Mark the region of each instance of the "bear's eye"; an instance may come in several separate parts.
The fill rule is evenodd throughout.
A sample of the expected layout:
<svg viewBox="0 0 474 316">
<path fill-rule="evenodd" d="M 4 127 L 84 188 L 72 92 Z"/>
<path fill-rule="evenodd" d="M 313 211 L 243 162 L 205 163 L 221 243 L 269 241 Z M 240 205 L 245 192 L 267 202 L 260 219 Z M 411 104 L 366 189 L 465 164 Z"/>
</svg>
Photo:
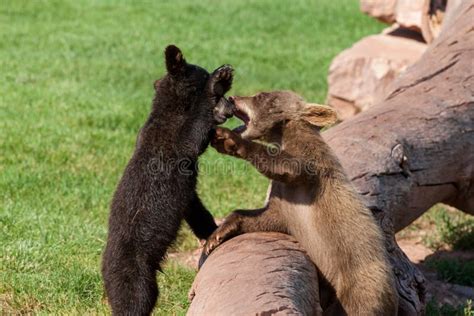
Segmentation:
<svg viewBox="0 0 474 316">
<path fill-rule="evenodd" d="M 192 83 L 187 83 L 189 84 L 185 84 L 183 87 L 188 94 L 195 94 L 195 93 L 197 90 L 198 89 L 196 85 Z"/>
</svg>

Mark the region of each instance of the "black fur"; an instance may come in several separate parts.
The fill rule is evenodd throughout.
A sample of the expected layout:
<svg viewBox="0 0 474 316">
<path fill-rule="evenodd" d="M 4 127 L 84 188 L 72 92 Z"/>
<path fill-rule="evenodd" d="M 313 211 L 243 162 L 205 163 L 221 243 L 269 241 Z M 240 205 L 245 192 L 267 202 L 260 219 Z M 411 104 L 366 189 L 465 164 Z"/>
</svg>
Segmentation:
<svg viewBox="0 0 474 316">
<path fill-rule="evenodd" d="M 167 74 L 155 83 L 156 92 L 150 115 L 139 134 L 134 154 L 128 164 L 117 188 L 111 204 L 108 239 L 103 258 L 102 271 L 107 295 L 114 315 L 149 315 L 152 311 L 159 293 L 156 281 L 156 275 L 169 247 L 174 242 L 183 217 L 199 239 L 206 239 L 217 227 L 212 216 L 202 204 L 196 192 L 196 166 L 198 157 L 207 148 L 215 123 L 222 121 L 222 110 L 220 117 L 215 117 L 216 108 L 229 106 L 223 96 L 230 88 L 232 81 L 232 67 L 222 66 L 210 74 L 204 69 L 195 65 L 187 64 L 180 50 L 174 46 L 168 46 L 165 50 Z"/>
</svg>

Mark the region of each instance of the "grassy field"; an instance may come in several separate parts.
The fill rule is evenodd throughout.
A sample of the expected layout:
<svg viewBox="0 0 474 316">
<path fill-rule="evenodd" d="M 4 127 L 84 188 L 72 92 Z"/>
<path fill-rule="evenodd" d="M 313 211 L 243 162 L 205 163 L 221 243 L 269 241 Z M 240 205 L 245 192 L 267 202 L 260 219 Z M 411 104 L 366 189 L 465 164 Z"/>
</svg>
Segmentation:
<svg viewBox="0 0 474 316">
<path fill-rule="evenodd" d="M 250 94 L 263 89 L 293 89 L 310 101 L 323 102 L 327 88 L 326 75 L 330 61 L 337 53 L 365 35 L 380 31 L 384 26 L 359 13 L 357 0 L 287 1 L 283 0 L 241 1 L 156 1 L 148 3 L 135 1 L 17 1 L 2 1 L 0 15 L 0 314 L 19 313 L 56 314 L 102 314 L 107 312 L 99 269 L 101 252 L 104 246 L 109 203 L 116 184 L 132 152 L 137 131 L 147 116 L 153 92 L 152 82 L 164 73 L 163 48 L 172 42 L 182 49 L 188 61 L 213 69 L 224 63 L 232 64 L 237 69 L 232 94 Z M 203 200 L 218 218 L 237 208 L 260 206 L 265 196 L 267 181 L 246 164 L 220 156 L 211 148 L 200 160 L 204 168 L 199 180 L 199 189 Z M 159 278 L 161 293 L 157 315 L 184 314 L 188 303 L 186 297 L 195 272 L 171 262 Z M 184 251 L 197 246 L 192 236 L 185 232 L 176 248 Z"/>
</svg>

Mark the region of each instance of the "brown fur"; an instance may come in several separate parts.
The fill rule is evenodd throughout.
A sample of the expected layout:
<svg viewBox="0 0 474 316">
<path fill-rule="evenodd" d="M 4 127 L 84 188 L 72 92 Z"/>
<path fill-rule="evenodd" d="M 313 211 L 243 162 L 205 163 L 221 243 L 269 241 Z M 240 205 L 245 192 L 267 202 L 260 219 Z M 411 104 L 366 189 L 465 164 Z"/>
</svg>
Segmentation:
<svg viewBox="0 0 474 316">
<path fill-rule="evenodd" d="M 209 253 L 222 242 L 239 234 L 258 231 L 277 231 L 291 234 L 299 241 L 323 275 L 335 289 L 340 305 L 334 305 L 325 313 L 339 315 L 345 311 L 348 315 L 397 315 L 398 299 L 393 274 L 386 255 L 382 233 L 371 212 L 366 208 L 350 182 L 338 160 L 319 133 L 320 128 L 336 121 L 335 112 L 326 106 L 308 104 L 293 92 L 271 92 L 258 94 L 252 97 L 232 97 L 236 107 L 235 115 L 247 122 L 245 131 L 240 134 L 226 129 L 218 129 L 212 145 L 220 152 L 250 161 L 263 174 L 272 180 L 266 205 L 262 209 L 247 211 L 234 211 L 209 238 L 205 247 L 205 255 Z M 271 142 L 277 146 L 269 146 L 252 140 Z"/>
</svg>

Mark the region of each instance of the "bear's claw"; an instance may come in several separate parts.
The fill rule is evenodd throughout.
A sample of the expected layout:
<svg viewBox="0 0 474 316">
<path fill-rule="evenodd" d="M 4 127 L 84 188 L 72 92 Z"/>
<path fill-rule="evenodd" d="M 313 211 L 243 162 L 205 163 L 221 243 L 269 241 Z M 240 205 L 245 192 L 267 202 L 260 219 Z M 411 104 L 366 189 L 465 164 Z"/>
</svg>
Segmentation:
<svg viewBox="0 0 474 316">
<path fill-rule="evenodd" d="M 209 86 L 211 94 L 215 96 L 222 97 L 226 92 L 230 90 L 232 84 L 233 76 L 233 67 L 227 64 L 218 68 L 213 72 L 209 81 Z"/>
<path fill-rule="evenodd" d="M 248 151 L 248 143 L 237 134 L 230 130 L 226 128 L 222 128 L 218 127 L 215 131 L 215 136 L 211 141 L 211 145 L 219 152 L 225 154 L 241 158 L 247 157 Z"/>
</svg>

